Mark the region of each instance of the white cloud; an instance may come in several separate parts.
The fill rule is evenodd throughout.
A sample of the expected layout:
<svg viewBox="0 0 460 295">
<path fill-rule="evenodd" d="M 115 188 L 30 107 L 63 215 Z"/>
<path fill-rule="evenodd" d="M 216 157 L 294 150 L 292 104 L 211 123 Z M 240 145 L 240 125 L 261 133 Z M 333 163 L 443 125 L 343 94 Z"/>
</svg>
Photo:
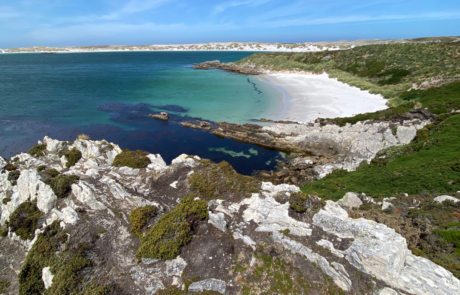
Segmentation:
<svg viewBox="0 0 460 295">
<path fill-rule="evenodd" d="M 266 3 L 272 1 L 270 0 L 259 0 L 253 1 L 249 0 L 247 1 L 235 1 L 225 2 L 215 6 L 212 13 L 213 15 L 221 13 L 230 8 L 245 5 L 258 6 Z"/>
<path fill-rule="evenodd" d="M 123 14 L 129 14 L 147 11 L 161 6 L 167 3 L 175 1 L 176 0 L 130 0 L 117 11 L 108 14 L 101 17 L 102 20 L 114 20 L 118 18 Z"/>
<path fill-rule="evenodd" d="M 19 12 L 10 7 L 4 6 L 0 6 L 0 20 L 5 19 L 16 18 L 21 16 L 22 14 Z"/>
</svg>

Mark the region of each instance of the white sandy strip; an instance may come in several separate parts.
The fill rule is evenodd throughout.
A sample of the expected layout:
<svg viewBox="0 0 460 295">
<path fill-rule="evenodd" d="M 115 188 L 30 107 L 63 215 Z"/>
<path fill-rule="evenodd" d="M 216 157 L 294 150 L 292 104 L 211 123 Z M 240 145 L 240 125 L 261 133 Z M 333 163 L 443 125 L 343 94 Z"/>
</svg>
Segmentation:
<svg viewBox="0 0 460 295">
<path fill-rule="evenodd" d="M 362 113 L 373 112 L 387 108 L 386 104 L 387 100 L 380 95 L 371 94 L 367 91 L 363 91 L 356 87 L 353 87 L 331 78 L 325 73 L 320 75 L 290 74 L 267 74 L 260 78 L 263 80 L 267 80 L 273 85 L 284 90 L 288 95 L 284 94 L 283 98 L 286 111 L 282 119 L 300 122 L 302 123 L 309 122 L 319 117 L 326 118 L 347 117 Z"/>
</svg>

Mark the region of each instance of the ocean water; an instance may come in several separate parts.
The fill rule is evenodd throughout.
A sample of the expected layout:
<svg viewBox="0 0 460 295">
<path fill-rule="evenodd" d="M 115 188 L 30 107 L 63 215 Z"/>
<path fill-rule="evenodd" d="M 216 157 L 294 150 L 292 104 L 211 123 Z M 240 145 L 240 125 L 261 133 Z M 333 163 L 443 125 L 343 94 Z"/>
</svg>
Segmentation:
<svg viewBox="0 0 460 295">
<path fill-rule="evenodd" d="M 183 153 L 197 155 L 218 162 L 225 160 L 231 163 L 239 173 L 250 174 L 253 170 L 272 169 L 281 156 L 278 152 L 226 139 L 222 139 L 203 131 L 195 131 L 182 127 L 179 123 L 193 118 L 219 122 L 246 123 L 253 119 L 267 117 L 276 110 L 282 108 L 277 90 L 255 77 L 229 73 L 217 70 L 192 70 L 193 63 L 217 59 L 223 62 L 235 61 L 253 53 L 250 52 L 113 52 L 108 53 L 30 54 L 0 54 L 0 156 L 9 157 L 20 151 L 26 151 L 45 135 L 62 140 L 73 140 L 80 133 L 88 134 L 93 139 L 104 139 L 117 143 L 123 148 L 147 150 L 152 153 L 160 153 L 167 162 Z M 170 121 L 164 122 L 149 118 L 147 114 L 166 110 L 172 116 Z"/>
</svg>

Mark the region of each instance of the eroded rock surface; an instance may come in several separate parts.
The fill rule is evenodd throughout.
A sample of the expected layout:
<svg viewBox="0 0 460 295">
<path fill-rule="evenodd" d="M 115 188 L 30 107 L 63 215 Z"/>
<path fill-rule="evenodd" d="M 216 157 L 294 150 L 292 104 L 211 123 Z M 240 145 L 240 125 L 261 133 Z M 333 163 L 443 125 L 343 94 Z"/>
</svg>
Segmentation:
<svg viewBox="0 0 460 295">
<path fill-rule="evenodd" d="M 215 198 L 203 193 L 210 189 L 204 182 L 192 184 L 189 178 L 213 164 L 194 156 L 180 155 L 168 166 L 159 155 L 146 155 L 152 162 L 147 168 L 114 167 L 110 165 L 121 150 L 114 144 L 101 141 L 77 140 L 73 142 L 62 142 L 44 138 L 47 148 L 43 156 L 33 157 L 27 154 L 18 154 L 15 164 L 21 173 L 17 183 L 13 186 L 7 179 L 8 171 L 0 172 L 0 193 L 2 230 L 13 213 L 24 202 L 35 202 L 42 215 L 38 219 L 34 238 L 23 240 L 12 230 L 0 240 L 2 248 L 0 278 L 9 281 L 8 294 L 17 294 L 19 289 L 18 275 L 37 241 L 44 243 L 43 237 L 57 221 L 66 241 L 51 254 L 58 256 L 68 250 L 85 249 L 84 258 L 90 261 L 77 276 L 81 276 L 79 290 L 96 286 L 122 294 L 153 294 L 175 292 L 182 294 L 209 291 L 225 294 L 311 294 L 332 294 L 340 291 L 349 294 L 455 294 L 460 290 L 460 281 L 448 271 L 425 258 L 414 256 L 408 248 L 405 238 L 383 224 L 361 218 L 354 219 L 341 207 L 352 208 L 369 201 L 366 196 L 349 193 L 338 203 L 330 201 L 304 212 L 296 212 L 289 203 L 291 194 L 300 192 L 297 186 L 285 184 L 275 185 L 269 182 L 253 182 L 258 191 L 224 191 Z M 187 216 L 184 225 L 190 226 L 189 239 L 180 249 L 180 255 L 168 260 L 145 256 L 136 256 L 143 237 L 177 206 L 190 193 L 195 200 L 207 200 L 208 220 L 199 220 L 194 215 Z M 58 198 L 47 181 L 51 176 L 44 171 L 52 167 L 61 175 L 79 177 L 70 187 L 68 193 Z M 147 205 L 155 207 L 155 211 L 140 232 L 135 234 L 130 223 L 130 215 L 133 210 Z M 42 265 L 39 272 L 43 288 L 54 289 L 58 277 L 50 265 Z M 82 157 L 75 165 L 68 168 L 60 155 L 65 151 L 74 149 L 81 151 Z M 223 178 L 213 184 L 225 187 L 229 180 Z M 0 164 L 5 165 L 7 161 L 0 158 Z"/>
</svg>

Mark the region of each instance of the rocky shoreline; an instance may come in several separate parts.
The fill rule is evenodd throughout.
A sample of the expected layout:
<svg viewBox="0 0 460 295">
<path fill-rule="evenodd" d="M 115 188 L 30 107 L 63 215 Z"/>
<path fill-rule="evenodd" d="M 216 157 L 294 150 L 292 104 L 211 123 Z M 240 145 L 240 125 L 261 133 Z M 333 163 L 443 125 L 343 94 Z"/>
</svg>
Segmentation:
<svg viewBox="0 0 460 295">
<path fill-rule="evenodd" d="M 218 69 L 230 72 L 249 75 L 258 75 L 263 73 L 248 66 L 241 67 L 233 63 L 222 63 L 218 60 L 214 60 L 216 61 L 208 61 L 201 63 L 194 64 L 193 69 L 204 70 L 214 69 Z"/>
<path fill-rule="evenodd" d="M 403 115 L 386 120 L 371 120 L 340 126 L 326 119 L 318 119 L 314 122 L 306 124 L 284 121 L 277 122 L 266 120 L 260 121 L 273 123 L 272 125 L 264 126 L 249 123 L 241 125 L 222 122 L 215 123 L 215 127 L 211 128 L 211 124 L 207 126 L 206 130 L 217 136 L 230 138 L 241 142 L 254 144 L 269 149 L 273 149 L 292 154 L 285 164 L 280 162 L 278 171 L 260 171 L 259 176 L 264 180 L 279 184 L 283 183 L 301 185 L 307 181 L 313 181 L 323 177 L 336 169 L 344 169 L 352 171 L 363 161 L 371 161 L 379 151 L 394 146 L 408 144 L 416 135 L 417 131 L 434 120 L 434 115 L 423 109 L 414 109 Z M 195 123 L 194 128 L 200 128 Z"/>
<path fill-rule="evenodd" d="M 190 294 L 209 290 L 220 294 L 270 293 L 327 294 L 336 293 L 365 294 L 453 294 L 460 289 L 460 281 L 449 272 L 427 259 L 413 255 L 406 244 L 406 239 L 389 227 L 371 220 L 351 218 L 352 209 L 376 202 L 362 194 L 348 193 L 340 202 L 326 201 L 301 193 L 296 185 L 278 185 L 239 175 L 226 163 L 215 164 L 195 156 L 181 155 L 168 166 L 159 155 L 122 150 L 114 143 L 78 139 L 74 142 L 63 142 L 46 137 L 28 153 L 19 154 L 9 161 L 0 157 L 0 224 L 2 231 L 0 265 L 9 265 L 0 274 L 0 279 L 7 282 L 6 294 L 29 294 L 30 288 L 61 294 L 65 290 L 76 292 L 99 290 L 99 294 Z M 168 252 L 177 247 L 172 244 L 158 254 L 143 254 L 142 250 L 152 242 L 149 237 L 165 226 L 174 232 L 174 223 L 168 223 L 172 216 L 183 219 L 186 240 L 178 246 L 176 254 Z M 73 177 L 66 191 L 57 190 L 52 180 Z M 205 215 L 177 215 L 180 209 L 197 210 L 198 206 L 204 210 Z M 80 268 L 67 268 L 75 264 L 64 263 L 65 259 L 81 259 Z M 140 210 L 150 210 L 138 224 L 134 213 Z M 42 252 L 44 245 L 57 248 L 50 252 Z M 18 223 L 17 216 L 30 220 L 27 224 Z M 62 260 L 60 267 L 52 266 L 51 261 Z M 37 265 L 35 255 L 44 255 Z M 126 167 L 135 163 L 145 168 Z M 160 238 L 158 246 L 168 241 Z M 445 197 L 437 199 L 443 203 Z"/>
</svg>

